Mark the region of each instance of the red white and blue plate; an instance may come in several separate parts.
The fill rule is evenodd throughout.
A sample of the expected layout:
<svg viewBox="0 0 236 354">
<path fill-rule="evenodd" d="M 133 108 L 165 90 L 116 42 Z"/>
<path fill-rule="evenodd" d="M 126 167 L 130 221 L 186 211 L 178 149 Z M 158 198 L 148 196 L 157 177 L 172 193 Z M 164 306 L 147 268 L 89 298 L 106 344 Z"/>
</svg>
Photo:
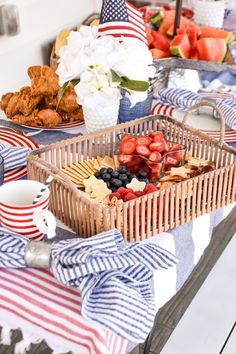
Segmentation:
<svg viewBox="0 0 236 354">
<path fill-rule="evenodd" d="M 39 148 L 38 144 L 28 137 L 23 135 L 22 133 L 16 132 L 6 128 L 0 128 L 0 142 L 12 147 L 28 147 L 31 151 L 35 149 Z M 4 175 L 4 183 L 5 183 L 19 179 L 27 175 L 27 166 L 23 166 L 5 172 Z"/>
<path fill-rule="evenodd" d="M 220 139 L 220 120 L 212 116 L 212 114 L 200 114 L 198 115 L 194 114 L 190 114 L 187 123 L 188 125 L 194 127 L 192 128 L 198 129 L 215 139 Z M 178 110 L 171 107 L 167 105 L 160 103 L 156 103 L 152 110 L 152 114 L 159 115 L 168 116 L 178 121 L 182 121 L 183 117 L 183 111 Z M 224 142 L 236 142 L 236 131 L 231 129 L 227 126 L 225 126 L 225 131 Z"/>
<path fill-rule="evenodd" d="M 73 129 L 78 127 L 84 125 L 84 121 L 78 120 L 79 121 L 69 122 L 61 123 L 51 128 L 44 126 L 33 126 L 21 125 L 21 126 L 32 129 L 37 130 L 55 131 L 59 131 L 62 130 L 64 131 L 68 129 Z M 13 123 L 17 125 L 19 125 L 15 123 L 15 122 Z"/>
</svg>

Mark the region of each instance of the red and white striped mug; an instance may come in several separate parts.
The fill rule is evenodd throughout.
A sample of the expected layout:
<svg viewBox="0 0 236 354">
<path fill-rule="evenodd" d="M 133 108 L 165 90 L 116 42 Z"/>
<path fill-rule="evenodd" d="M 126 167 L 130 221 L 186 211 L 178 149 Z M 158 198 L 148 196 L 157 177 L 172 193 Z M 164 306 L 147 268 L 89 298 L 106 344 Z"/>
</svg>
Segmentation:
<svg viewBox="0 0 236 354">
<path fill-rule="evenodd" d="M 31 180 L 19 180 L 6 183 L 0 187 L 0 222 L 1 226 L 6 227 L 15 232 L 23 235 L 33 240 L 41 240 L 46 233 L 50 237 L 55 236 L 56 221 L 54 216 L 48 209 L 50 190 L 47 188 L 44 192 L 36 204 L 31 204 L 40 191 L 44 186 L 42 183 Z"/>
</svg>

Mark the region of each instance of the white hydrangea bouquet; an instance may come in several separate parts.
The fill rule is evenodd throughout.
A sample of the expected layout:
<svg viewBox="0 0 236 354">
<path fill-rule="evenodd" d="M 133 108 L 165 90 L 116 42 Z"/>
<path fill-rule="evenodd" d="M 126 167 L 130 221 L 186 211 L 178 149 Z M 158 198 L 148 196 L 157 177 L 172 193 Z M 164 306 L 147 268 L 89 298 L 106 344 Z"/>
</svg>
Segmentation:
<svg viewBox="0 0 236 354">
<path fill-rule="evenodd" d="M 132 105 L 145 100 L 147 96 L 151 81 L 155 74 L 156 69 L 153 65 L 153 59 L 151 53 L 146 45 L 141 41 L 137 39 L 124 37 L 118 38 L 111 36 L 106 36 L 98 37 L 98 27 L 82 26 L 78 32 L 72 31 L 67 39 L 67 44 L 60 49 L 60 57 L 57 72 L 61 89 L 59 95 L 59 100 L 63 94 L 66 87 L 69 82 L 73 83 L 77 97 L 77 102 L 82 105 L 84 113 L 86 126 L 89 131 L 96 130 L 104 127 L 116 125 L 118 116 L 119 104 L 121 97 L 121 90 L 125 90 L 126 94 L 128 95 Z M 92 114 L 95 123 L 95 112 L 101 115 L 97 119 L 97 126 L 89 127 L 88 120 Z M 107 125 L 100 121 L 102 116 L 104 120 L 104 114 L 107 114 Z M 114 110 L 113 117 L 113 122 L 111 115 Z"/>
</svg>

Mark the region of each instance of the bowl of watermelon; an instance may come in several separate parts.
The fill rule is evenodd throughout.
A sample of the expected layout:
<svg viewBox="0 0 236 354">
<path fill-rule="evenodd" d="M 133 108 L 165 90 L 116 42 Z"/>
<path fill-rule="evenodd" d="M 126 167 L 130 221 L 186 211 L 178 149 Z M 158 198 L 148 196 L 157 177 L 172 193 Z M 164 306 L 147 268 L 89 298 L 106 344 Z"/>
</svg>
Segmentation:
<svg viewBox="0 0 236 354">
<path fill-rule="evenodd" d="M 146 24 L 146 30 L 149 48 L 152 53 L 154 61 L 159 59 L 175 57 L 185 60 L 192 59 L 190 60 L 205 61 L 215 63 L 220 63 L 227 62 L 227 58 L 229 57 L 230 46 L 235 40 L 235 34 L 231 31 L 227 31 L 223 29 L 216 28 L 209 26 L 198 26 L 193 20 L 181 15 L 179 28 L 174 34 L 175 9 L 166 10 L 164 9 L 159 9 L 151 16 Z"/>
<path fill-rule="evenodd" d="M 168 141 L 162 131 L 152 131 L 143 135 L 121 134 L 118 135 L 118 141 L 116 151 L 117 158 L 120 164 L 125 166 L 127 171 L 133 174 L 139 173 L 140 170 L 145 171 L 149 180 L 154 181 L 158 181 L 159 179 L 165 172 L 173 167 L 177 167 L 182 165 L 184 161 L 186 152 L 186 146 Z"/>
</svg>

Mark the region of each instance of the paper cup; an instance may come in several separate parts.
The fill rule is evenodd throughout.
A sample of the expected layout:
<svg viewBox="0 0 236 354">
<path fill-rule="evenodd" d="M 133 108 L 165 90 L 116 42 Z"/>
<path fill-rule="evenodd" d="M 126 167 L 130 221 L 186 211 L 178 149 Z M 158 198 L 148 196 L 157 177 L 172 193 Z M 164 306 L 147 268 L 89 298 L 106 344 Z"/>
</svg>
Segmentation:
<svg viewBox="0 0 236 354">
<path fill-rule="evenodd" d="M 48 211 L 49 197 L 49 189 L 46 189 L 42 196 L 36 204 L 32 205 L 32 202 L 44 185 L 40 182 L 29 180 L 20 180 L 6 183 L 0 187 L 0 222 L 1 226 L 5 227 L 15 232 L 35 240 L 41 240 L 46 233 L 50 237 L 55 236 L 56 220 L 52 213 Z"/>
</svg>

